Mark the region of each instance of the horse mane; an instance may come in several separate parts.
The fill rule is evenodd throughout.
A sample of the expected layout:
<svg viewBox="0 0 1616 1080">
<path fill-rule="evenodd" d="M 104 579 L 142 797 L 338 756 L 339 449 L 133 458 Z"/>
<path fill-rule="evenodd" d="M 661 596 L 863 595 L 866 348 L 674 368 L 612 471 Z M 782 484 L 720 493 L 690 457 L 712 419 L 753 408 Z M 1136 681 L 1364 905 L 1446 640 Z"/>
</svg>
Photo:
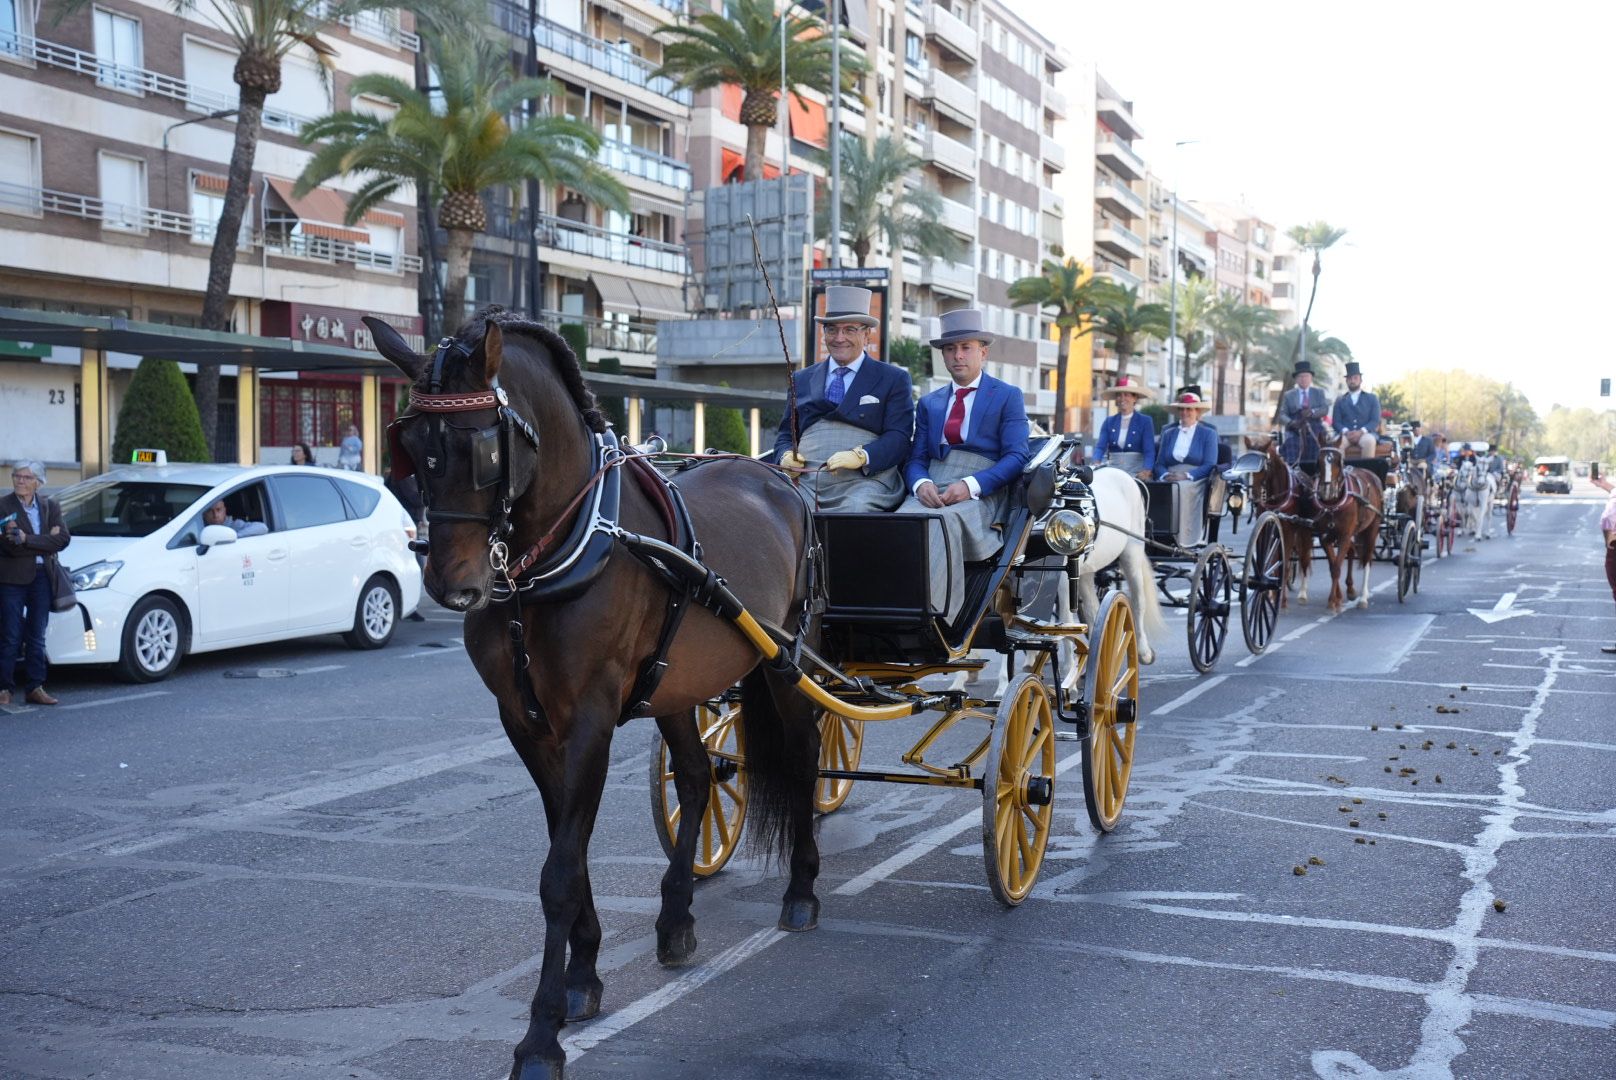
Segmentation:
<svg viewBox="0 0 1616 1080">
<path fill-rule="evenodd" d="M 550 328 L 495 303 L 478 310 L 456 333 L 455 339 L 474 351 L 482 341 L 488 324 L 494 323 L 507 335 L 514 333 L 526 336 L 546 348 L 555 362 L 556 370 L 589 430 L 600 435 L 607 430 L 607 421 L 584 378 L 581 365 L 566 340 Z"/>
</svg>

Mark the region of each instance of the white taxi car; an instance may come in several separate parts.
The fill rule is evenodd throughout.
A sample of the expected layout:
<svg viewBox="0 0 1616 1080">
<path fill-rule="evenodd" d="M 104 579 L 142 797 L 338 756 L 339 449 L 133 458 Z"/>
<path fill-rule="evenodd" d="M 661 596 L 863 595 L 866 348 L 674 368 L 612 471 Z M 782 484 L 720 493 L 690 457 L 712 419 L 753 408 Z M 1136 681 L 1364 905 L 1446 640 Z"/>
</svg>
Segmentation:
<svg viewBox="0 0 1616 1080">
<path fill-rule="evenodd" d="M 363 474 L 307 467 L 167 464 L 122 466 L 57 493 L 72 540 L 61 556 L 76 589 L 78 609 L 52 615 L 47 647 L 51 664 L 114 664 L 129 681 L 152 682 L 172 674 L 185 654 L 340 631 L 353 648 L 372 649 L 387 645 L 400 618 L 414 611 L 420 602 L 422 578 L 416 558 L 406 547 L 415 534 L 413 521 L 379 479 Z M 223 499 L 230 524 L 205 524 L 204 511 Z"/>
</svg>

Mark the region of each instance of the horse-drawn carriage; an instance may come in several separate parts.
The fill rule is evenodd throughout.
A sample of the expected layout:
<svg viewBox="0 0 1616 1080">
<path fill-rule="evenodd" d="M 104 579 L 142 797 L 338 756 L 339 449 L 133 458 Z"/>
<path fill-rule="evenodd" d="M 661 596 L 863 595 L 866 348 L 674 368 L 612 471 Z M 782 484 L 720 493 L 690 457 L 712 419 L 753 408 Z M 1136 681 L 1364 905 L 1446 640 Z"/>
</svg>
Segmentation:
<svg viewBox="0 0 1616 1080">
<path fill-rule="evenodd" d="M 948 541 L 931 514 L 816 513 L 826 593 L 818 650 L 795 643 L 813 674 L 803 688 L 822 709 L 816 811 L 836 811 L 859 780 L 981 790 L 985 870 L 993 894 L 1007 906 L 1021 903 L 1034 885 L 1051 830 L 1057 741 L 1080 741 L 1084 796 L 1091 824 L 1104 833 L 1116 828 L 1127 793 L 1138 715 L 1138 645 L 1132 607 L 1120 590 L 1108 595 L 1091 624 L 1039 620 L 1026 612 L 1047 575 L 1071 595 L 1080 557 L 1098 527 L 1087 468 L 1070 464 L 1075 438 L 1034 440 L 1032 460 L 1013 489 L 1000 552 L 990 561 L 965 564 L 964 603 L 955 619 L 947 619 L 933 577 L 938 545 Z M 697 877 L 719 872 L 739 847 L 747 815 L 746 750 L 739 692 L 731 690 L 703 707 L 701 731 L 711 759 L 711 793 L 694 862 Z M 913 715 L 919 703 L 941 714 L 901 756 L 903 770 L 861 769 L 865 723 Z M 672 856 L 680 818 L 675 775 L 665 743 L 659 739 L 651 763 L 652 816 L 664 849 Z M 984 650 L 1004 655 L 1007 685 L 1000 697 L 980 697 L 968 689 L 926 689 L 922 683 L 976 676 L 985 667 Z M 982 736 L 957 759 L 938 764 L 927 757 L 957 726 L 981 724 Z"/>
</svg>

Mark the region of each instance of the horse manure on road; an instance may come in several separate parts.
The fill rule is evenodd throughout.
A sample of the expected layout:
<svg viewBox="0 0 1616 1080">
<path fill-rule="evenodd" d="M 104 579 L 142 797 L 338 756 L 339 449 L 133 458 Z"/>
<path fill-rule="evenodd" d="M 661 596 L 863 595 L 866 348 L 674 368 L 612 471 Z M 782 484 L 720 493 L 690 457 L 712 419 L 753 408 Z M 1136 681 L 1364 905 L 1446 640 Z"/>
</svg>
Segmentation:
<svg viewBox="0 0 1616 1080">
<path fill-rule="evenodd" d="M 1308 865 L 1313 866 L 1325 866 L 1326 864 L 1324 860 L 1317 856 L 1310 856 L 1307 861 Z"/>
<path fill-rule="evenodd" d="M 1492 906 L 1495 911 L 1502 913 L 1507 909 L 1507 904 L 1504 900 L 1495 898 L 1492 903 Z"/>
<path fill-rule="evenodd" d="M 1307 869 L 1301 865 L 1297 865 L 1293 867 L 1293 875 L 1298 876 L 1307 876 Z"/>
</svg>

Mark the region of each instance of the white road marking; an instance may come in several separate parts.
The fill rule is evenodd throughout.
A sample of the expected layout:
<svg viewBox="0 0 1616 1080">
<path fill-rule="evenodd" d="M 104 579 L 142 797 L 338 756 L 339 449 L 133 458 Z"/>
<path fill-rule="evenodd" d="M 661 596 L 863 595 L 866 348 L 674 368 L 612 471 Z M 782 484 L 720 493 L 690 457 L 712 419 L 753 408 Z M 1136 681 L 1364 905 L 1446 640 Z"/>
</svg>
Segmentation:
<svg viewBox="0 0 1616 1080">
<path fill-rule="evenodd" d="M 1194 700 L 1228 679 L 1228 675 L 1216 675 L 1193 687 L 1178 697 L 1151 711 L 1151 715 L 1156 717 L 1168 715 L 1182 705 Z"/>
<path fill-rule="evenodd" d="M 343 664 L 331 664 L 299 669 L 292 669 L 295 674 L 300 676 L 304 675 L 308 675 L 344 669 L 347 665 Z"/>
<path fill-rule="evenodd" d="M 97 707 L 105 705 L 118 704 L 172 694 L 170 690 L 153 690 L 71 703 L 57 706 L 57 709 L 62 711 Z"/>
</svg>

